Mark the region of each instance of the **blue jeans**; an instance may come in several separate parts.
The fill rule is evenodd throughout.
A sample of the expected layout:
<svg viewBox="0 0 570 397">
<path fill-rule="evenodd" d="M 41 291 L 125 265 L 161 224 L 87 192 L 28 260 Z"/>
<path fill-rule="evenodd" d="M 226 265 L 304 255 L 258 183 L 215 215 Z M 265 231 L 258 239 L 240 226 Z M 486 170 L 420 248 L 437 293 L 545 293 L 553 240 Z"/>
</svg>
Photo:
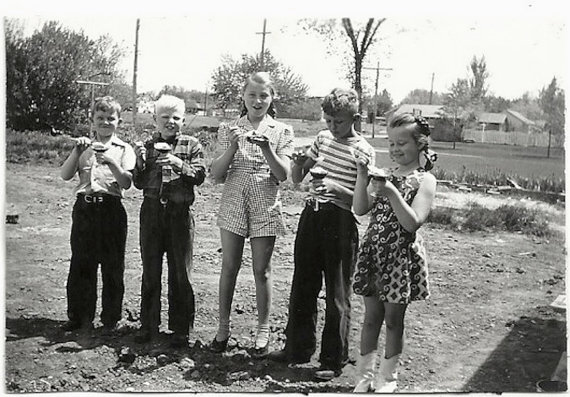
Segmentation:
<svg viewBox="0 0 570 397">
<path fill-rule="evenodd" d="M 289 318 L 285 333 L 287 338 L 285 349 L 289 357 L 303 361 L 311 357 L 316 348 L 317 300 L 324 276 L 326 291 L 326 312 L 319 360 L 322 366 L 333 369 L 340 369 L 348 361 L 348 341 L 351 311 L 350 298 L 352 290 L 351 285 L 358 244 L 358 233 L 355 219 L 352 213 L 333 204 L 321 204 L 318 212 L 308 205 L 304 208 L 299 221 L 294 251 L 294 271 L 289 306 Z"/>
<path fill-rule="evenodd" d="M 193 245 L 195 225 L 190 205 L 186 203 L 175 203 L 170 201 L 163 205 L 158 199 L 145 197 L 140 212 L 140 241 L 143 271 L 141 291 L 141 324 L 143 330 L 153 333 L 158 332 L 160 322 L 161 302 L 161 280 L 163 256 L 166 252 L 168 265 L 168 328 L 178 334 L 187 335 L 193 327 L 195 314 L 195 301 L 193 289 L 189 279 L 192 268 Z"/>
</svg>

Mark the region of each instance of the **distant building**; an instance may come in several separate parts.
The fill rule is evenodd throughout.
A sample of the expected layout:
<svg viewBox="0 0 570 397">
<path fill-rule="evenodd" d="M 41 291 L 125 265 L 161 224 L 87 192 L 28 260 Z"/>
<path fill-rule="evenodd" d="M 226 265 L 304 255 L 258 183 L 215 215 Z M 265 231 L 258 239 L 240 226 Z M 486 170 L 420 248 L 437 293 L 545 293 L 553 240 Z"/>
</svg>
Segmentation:
<svg viewBox="0 0 570 397">
<path fill-rule="evenodd" d="M 480 129 L 488 131 L 500 131 L 504 132 L 509 131 L 509 122 L 506 113 L 495 113 L 481 112 L 476 117 Z"/>
<path fill-rule="evenodd" d="M 444 106 L 442 105 L 409 104 L 403 104 L 390 110 L 385 113 L 385 117 L 389 120 L 393 116 L 398 115 L 404 113 L 410 113 L 416 116 L 420 116 L 426 119 L 433 130 L 435 120 L 443 118 L 443 110 Z"/>
<path fill-rule="evenodd" d="M 519 131 L 524 132 L 537 132 L 541 130 L 536 123 L 528 119 L 518 112 L 511 110 L 506 110 L 506 114 L 509 125 L 509 130 Z"/>
</svg>

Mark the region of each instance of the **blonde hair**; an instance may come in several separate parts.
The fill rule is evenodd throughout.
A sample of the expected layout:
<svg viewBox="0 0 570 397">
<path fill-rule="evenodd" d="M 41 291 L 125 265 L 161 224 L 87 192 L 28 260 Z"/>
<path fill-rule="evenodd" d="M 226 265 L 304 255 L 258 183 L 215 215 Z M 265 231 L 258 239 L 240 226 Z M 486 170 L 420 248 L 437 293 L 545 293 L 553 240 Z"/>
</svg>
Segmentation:
<svg viewBox="0 0 570 397">
<path fill-rule="evenodd" d="M 182 99 L 172 95 L 165 94 L 160 97 L 155 103 L 155 114 L 158 114 L 160 110 L 172 110 L 181 112 L 183 115 L 185 112 L 185 103 Z"/>
</svg>

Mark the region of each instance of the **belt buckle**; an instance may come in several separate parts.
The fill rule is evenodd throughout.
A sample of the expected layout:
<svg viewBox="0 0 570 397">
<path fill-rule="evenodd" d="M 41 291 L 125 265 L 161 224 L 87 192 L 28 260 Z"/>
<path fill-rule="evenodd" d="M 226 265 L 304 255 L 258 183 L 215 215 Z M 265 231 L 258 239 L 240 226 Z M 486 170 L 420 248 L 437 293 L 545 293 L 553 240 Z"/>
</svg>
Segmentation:
<svg viewBox="0 0 570 397">
<path fill-rule="evenodd" d="M 319 211 L 319 201 L 316 199 L 312 197 L 310 198 L 308 198 L 306 202 L 315 212 Z"/>
<path fill-rule="evenodd" d="M 160 196 L 159 201 L 164 207 L 168 202 L 168 199 L 163 197 L 161 197 Z"/>
<path fill-rule="evenodd" d="M 101 203 L 104 201 L 104 197 L 102 196 L 97 196 L 86 194 L 82 197 L 84 197 L 84 201 L 89 204 L 96 203 Z"/>
</svg>

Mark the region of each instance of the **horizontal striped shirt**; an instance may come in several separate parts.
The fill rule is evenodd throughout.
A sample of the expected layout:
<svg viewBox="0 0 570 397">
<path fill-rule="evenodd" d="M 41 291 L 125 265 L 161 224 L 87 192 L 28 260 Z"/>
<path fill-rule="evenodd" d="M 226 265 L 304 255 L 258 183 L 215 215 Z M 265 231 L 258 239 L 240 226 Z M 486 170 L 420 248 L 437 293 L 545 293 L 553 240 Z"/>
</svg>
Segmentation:
<svg viewBox="0 0 570 397">
<path fill-rule="evenodd" d="M 370 164 L 375 164 L 375 150 L 363 137 L 359 135 L 352 137 L 336 139 L 329 130 L 323 130 L 317 134 L 314 142 L 309 148 L 307 152 L 307 156 L 317 162 L 319 166 L 328 172 L 327 177 L 328 178 L 353 192 L 355 187 L 357 173 L 356 160 L 360 156 L 368 159 Z M 342 208 L 350 210 L 353 202 L 346 202 L 332 193 L 329 192 L 321 195 L 315 193 L 311 193 L 312 197 L 322 202 L 331 202 Z"/>
</svg>

